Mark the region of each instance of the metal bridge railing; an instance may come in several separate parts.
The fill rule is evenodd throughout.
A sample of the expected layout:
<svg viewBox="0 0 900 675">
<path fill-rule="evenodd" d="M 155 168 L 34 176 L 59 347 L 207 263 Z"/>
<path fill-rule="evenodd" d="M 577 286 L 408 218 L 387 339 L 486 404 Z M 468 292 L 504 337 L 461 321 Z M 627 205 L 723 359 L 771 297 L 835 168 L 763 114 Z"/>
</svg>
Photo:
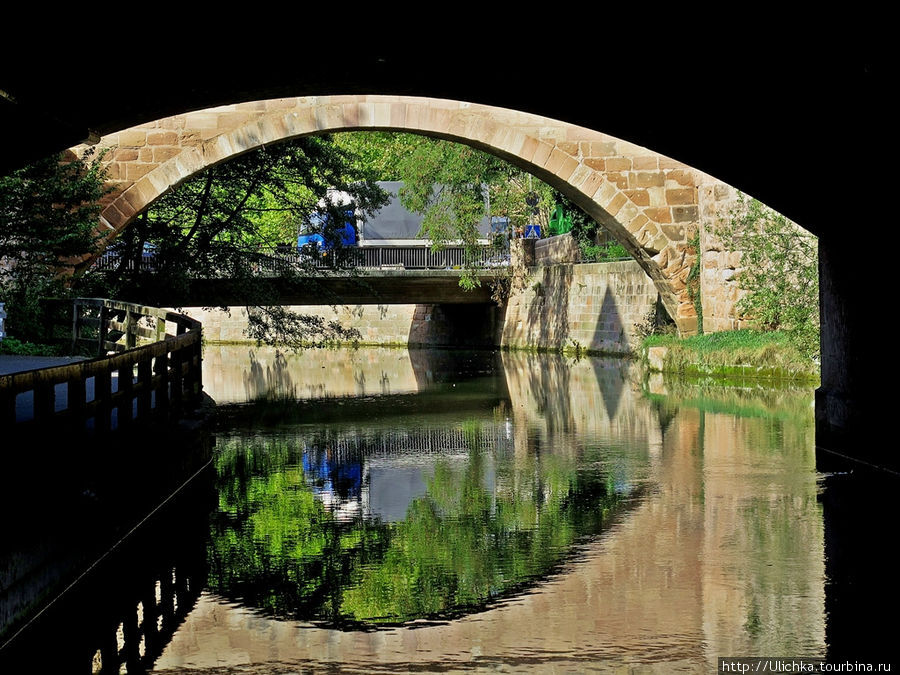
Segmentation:
<svg viewBox="0 0 900 675">
<path fill-rule="evenodd" d="M 447 247 L 433 252 L 429 246 L 364 246 L 309 253 L 293 250 L 268 249 L 247 253 L 255 270 L 264 274 L 276 274 L 286 266 L 310 265 L 320 269 L 386 268 L 409 269 L 456 269 L 465 267 L 468 259 L 469 266 L 482 267 L 496 267 L 508 264 L 508 255 L 499 254 L 496 249 L 484 247 L 467 254 L 465 247 Z M 94 270 L 109 271 L 117 270 L 121 263 L 118 253 L 107 251 L 94 262 Z M 137 264 L 131 259 L 126 264 L 127 269 L 133 270 L 136 266 L 145 271 L 154 271 L 156 266 L 156 256 L 145 254 Z"/>
</svg>

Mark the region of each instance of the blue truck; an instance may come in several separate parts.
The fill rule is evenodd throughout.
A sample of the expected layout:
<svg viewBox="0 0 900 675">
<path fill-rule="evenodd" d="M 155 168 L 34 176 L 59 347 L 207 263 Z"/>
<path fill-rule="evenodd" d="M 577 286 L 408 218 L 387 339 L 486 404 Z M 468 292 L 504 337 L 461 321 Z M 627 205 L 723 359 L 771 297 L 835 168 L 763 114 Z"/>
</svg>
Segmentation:
<svg viewBox="0 0 900 675">
<path fill-rule="evenodd" d="M 344 222 L 338 226 L 331 226 L 331 217 L 327 214 L 314 213 L 309 217 L 309 225 L 304 233 L 299 234 L 297 240 L 297 247 L 299 251 L 309 254 L 322 255 L 336 248 L 353 247 L 358 245 L 355 215 L 354 209 L 343 210 Z"/>
</svg>

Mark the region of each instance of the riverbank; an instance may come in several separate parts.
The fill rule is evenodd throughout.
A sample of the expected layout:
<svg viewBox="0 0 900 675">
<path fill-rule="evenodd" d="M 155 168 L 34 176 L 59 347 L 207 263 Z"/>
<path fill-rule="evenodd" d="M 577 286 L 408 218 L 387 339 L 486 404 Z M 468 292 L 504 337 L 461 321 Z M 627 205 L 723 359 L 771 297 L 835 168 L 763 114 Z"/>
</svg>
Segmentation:
<svg viewBox="0 0 900 675">
<path fill-rule="evenodd" d="M 650 336 L 643 341 L 640 352 L 641 360 L 650 371 L 683 375 L 729 379 L 737 377 L 744 378 L 749 377 L 817 383 L 819 379 L 819 363 L 803 354 L 791 343 L 786 333 L 740 330 L 714 333 L 684 338 L 668 335 Z"/>
</svg>

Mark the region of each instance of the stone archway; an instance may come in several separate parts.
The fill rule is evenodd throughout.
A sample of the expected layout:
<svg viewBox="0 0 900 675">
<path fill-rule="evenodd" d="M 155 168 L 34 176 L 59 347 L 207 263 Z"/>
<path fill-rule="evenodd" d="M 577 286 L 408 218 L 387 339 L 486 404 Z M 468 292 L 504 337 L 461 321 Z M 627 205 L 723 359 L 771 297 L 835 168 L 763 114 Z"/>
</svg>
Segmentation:
<svg viewBox="0 0 900 675">
<path fill-rule="evenodd" d="M 153 202 L 194 173 L 261 146 L 309 134 L 356 130 L 391 130 L 418 133 L 473 145 L 527 170 L 564 193 L 615 236 L 634 257 L 655 284 L 663 302 L 683 335 L 697 331 L 697 314 L 687 290 L 687 278 L 698 252 L 690 242 L 709 208 L 703 208 L 703 195 L 713 195 L 712 186 L 722 185 L 708 175 L 655 152 L 599 132 L 539 116 L 495 107 L 437 99 L 395 96 L 352 95 L 291 98 L 236 104 L 176 115 L 104 136 L 98 146 L 108 149 L 105 160 L 113 190 L 104 206 L 99 227 L 110 240 Z"/>
</svg>

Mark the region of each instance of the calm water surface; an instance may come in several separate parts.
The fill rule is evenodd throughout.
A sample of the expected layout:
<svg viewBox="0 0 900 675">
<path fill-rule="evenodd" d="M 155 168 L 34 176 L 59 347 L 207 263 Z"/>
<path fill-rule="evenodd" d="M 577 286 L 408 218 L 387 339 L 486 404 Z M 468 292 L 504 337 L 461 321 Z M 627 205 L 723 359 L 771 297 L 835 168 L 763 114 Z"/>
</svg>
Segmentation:
<svg viewBox="0 0 900 675">
<path fill-rule="evenodd" d="M 350 672 L 436 670 L 556 671 L 709 672 L 719 655 L 824 655 L 823 531 L 814 462 L 811 390 L 766 390 L 753 385 L 728 389 L 641 380 L 636 368 L 624 361 L 502 354 L 376 350 L 309 352 L 298 356 L 221 346 L 206 352 L 206 386 L 216 401 L 237 403 L 220 431 L 215 466 L 218 505 L 210 517 L 205 588 L 155 665 L 157 672 L 238 667 L 252 673 L 332 666 Z"/>
<path fill-rule="evenodd" d="M 159 673 L 411 672 L 418 671 L 708 673 L 721 655 L 825 656 L 823 523 L 814 464 L 812 389 L 765 389 L 755 384 L 725 388 L 642 377 L 636 366 L 620 360 L 498 353 L 377 349 L 311 351 L 296 355 L 263 348 L 207 346 L 204 356 L 204 389 L 225 409 L 217 428 L 215 455 L 199 499 L 170 506 L 167 524 L 145 534 L 161 552 L 156 562 L 131 566 L 143 591 L 116 631 L 110 623 L 106 646 Z"/>
</svg>

